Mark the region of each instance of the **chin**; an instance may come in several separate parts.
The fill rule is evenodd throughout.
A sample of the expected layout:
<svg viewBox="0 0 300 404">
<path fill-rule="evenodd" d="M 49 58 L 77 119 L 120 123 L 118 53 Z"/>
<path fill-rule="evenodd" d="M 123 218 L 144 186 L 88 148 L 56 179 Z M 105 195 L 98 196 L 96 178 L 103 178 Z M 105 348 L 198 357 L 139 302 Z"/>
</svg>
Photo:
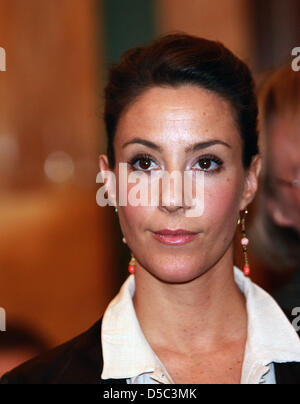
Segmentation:
<svg viewBox="0 0 300 404">
<path fill-rule="evenodd" d="M 155 276 L 161 281 L 165 283 L 172 284 L 185 284 L 191 282 L 195 279 L 201 275 L 197 275 L 191 276 L 190 274 L 184 273 L 172 273 L 174 274 L 167 273 L 169 274 L 163 273 L 157 273 L 153 275 Z"/>
<path fill-rule="evenodd" d="M 163 282 L 173 284 L 181 284 L 190 282 L 202 275 L 201 274 L 201 270 L 199 274 L 199 263 L 197 266 L 185 265 L 184 267 L 180 267 L 178 264 L 172 265 L 165 265 L 161 262 L 159 264 L 159 268 L 153 268 L 152 274 L 158 279 Z"/>
</svg>

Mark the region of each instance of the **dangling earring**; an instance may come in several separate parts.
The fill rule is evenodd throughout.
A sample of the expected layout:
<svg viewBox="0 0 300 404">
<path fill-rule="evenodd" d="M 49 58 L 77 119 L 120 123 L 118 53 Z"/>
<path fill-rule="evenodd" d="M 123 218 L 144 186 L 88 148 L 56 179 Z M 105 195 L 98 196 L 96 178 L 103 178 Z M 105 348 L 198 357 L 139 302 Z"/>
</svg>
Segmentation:
<svg viewBox="0 0 300 404">
<path fill-rule="evenodd" d="M 122 240 L 125 245 L 127 243 L 125 237 L 123 237 Z M 115 212 L 118 213 L 118 209 L 116 208 L 115 207 Z"/>
<path fill-rule="evenodd" d="M 128 270 L 130 274 L 134 274 L 136 270 L 136 262 L 135 258 L 131 252 L 131 259 L 128 266 Z"/>
<path fill-rule="evenodd" d="M 128 266 L 128 270 L 130 274 L 134 274 L 136 269 L 135 257 L 134 257 L 132 253 L 131 254 L 131 259 Z M 122 240 L 124 244 L 127 244 L 127 242 L 124 236 L 122 239 Z M 118 209 L 116 208 L 115 207 L 115 212 L 118 213 Z"/>
<path fill-rule="evenodd" d="M 245 264 L 244 263 L 243 271 L 246 277 L 250 275 L 250 267 L 248 259 L 248 251 L 249 239 L 247 238 L 246 231 L 246 223 L 245 225 L 246 220 L 246 216 L 248 213 L 248 211 L 246 210 L 242 213 L 242 217 L 239 218 L 238 223 L 239 224 L 241 224 L 242 237 L 241 242 L 242 247 L 243 251 Z"/>
</svg>

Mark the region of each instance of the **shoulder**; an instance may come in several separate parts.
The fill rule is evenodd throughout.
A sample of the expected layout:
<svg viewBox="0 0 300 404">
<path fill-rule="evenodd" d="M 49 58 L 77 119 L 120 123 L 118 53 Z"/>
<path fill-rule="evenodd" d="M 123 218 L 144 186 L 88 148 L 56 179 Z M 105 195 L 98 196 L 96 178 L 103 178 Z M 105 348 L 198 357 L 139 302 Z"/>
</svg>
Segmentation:
<svg viewBox="0 0 300 404">
<path fill-rule="evenodd" d="M 9 372 L 4 375 L 0 381 L 0 384 L 96 384 L 100 378 L 103 365 L 102 357 L 101 336 L 101 329 L 102 317 L 89 329 L 71 340 L 50 350 L 39 356 L 28 361 Z"/>
<path fill-rule="evenodd" d="M 275 371 L 277 384 L 300 384 L 300 363 L 298 362 L 289 362 L 287 363 L 275 363 Z M 295 316 L 292 316 L 292 310 L 283 310 L 286 316 L 292 324 L 293 324 L 295 320 Z M 300 330 L 298 327 L 296 330 L 300 340 Z"/>
</svg>

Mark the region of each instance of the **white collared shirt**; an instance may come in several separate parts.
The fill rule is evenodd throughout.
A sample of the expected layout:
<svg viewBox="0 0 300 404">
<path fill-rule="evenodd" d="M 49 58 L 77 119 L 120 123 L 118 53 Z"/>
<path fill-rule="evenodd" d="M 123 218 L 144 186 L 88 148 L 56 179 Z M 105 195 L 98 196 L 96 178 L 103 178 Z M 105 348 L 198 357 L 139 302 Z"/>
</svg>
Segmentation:
<svg viewBox="0 0 300 404">
<path fill-rule="evenodd" d="M 300 339 L 294 328 L 273 298 L 265 291 L 255 284 L 236 267 L 234 267 L 234 280 L 245 297 L 248 317 L 248 332 L 242 369 L 241 384 L 276 384 L 275 372 L 273 363 L 300 362 Z M 135 293 L 135 280 L 134 275 L 130 275 L 122 286 L 119 293 L 109 304 L 104 314 L 102 322 L 102 331 L 103 369 L 101 379 L 127 379 L 128 384 L 175 384 L 167 370 L 152 349 L 144 335 L 137 318 L 132 300 Z"/>
</svg>

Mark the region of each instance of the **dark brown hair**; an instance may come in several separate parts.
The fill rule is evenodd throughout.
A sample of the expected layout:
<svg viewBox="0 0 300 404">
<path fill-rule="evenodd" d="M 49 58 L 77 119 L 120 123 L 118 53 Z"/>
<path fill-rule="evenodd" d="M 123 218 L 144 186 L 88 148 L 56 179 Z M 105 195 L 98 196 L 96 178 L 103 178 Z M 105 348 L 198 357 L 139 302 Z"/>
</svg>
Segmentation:
<svg viewBox="0 0 300 404">
<path fill-rule="evenodd" d="M 164 36 L 151 42 L 148 46 L 134 48 L 124 53 L 120 61 L 110 69 L 109 80 L 105 90 L 105 121 L 108 139 L 107 154 L 111 168 L 115 167 L 114 138 L 119 120 L 123 112 L 146 90 L 156 86 L 167 86 L 176 87 L 184 85 L 194 85 L 214 92 L 230 102 L 233 110 L 243 143 L 243 163 L 245 168 L 249 167 L 253 156 L 258 153 L 257 115 L 258 114 L 254 83 L 249 69 L 246 64 L 220 43 L 184 34 L 174 34 Z"/>
</svg>

